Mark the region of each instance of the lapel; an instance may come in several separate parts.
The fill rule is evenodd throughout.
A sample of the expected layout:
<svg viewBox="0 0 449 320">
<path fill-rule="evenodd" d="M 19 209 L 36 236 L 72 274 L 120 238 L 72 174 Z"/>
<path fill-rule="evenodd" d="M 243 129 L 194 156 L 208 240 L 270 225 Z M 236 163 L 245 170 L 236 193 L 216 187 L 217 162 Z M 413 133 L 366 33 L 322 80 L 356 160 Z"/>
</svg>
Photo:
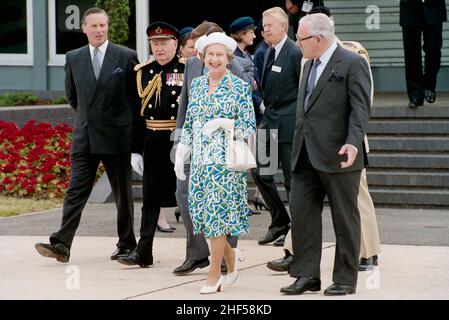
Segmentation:
<svg viewBox="0 0 449 320">
<path fill-rule="evenodd" d="M 305 63 L 303 72 L 304 72 L 303 76 L 299 85 L 298 96 L 298 108 L 297 112 L 302 113 L 304 112 L 304 103 L 307 84 L 307 83 L 311 70 L 312 64 L 312 60 L 309 60 Z"/>
<path fill-rule="evenodd" d="M 270 48 L 269 46 L 265 52 L 263 65 L 262 72 L 262 76 L 261 83 L 263 83 L 264 79 L 265 71 L 266 67 L 269 54 L 270 50 L 271 50 L 271 46 Z"/>
<path fill-rule="evenodd" d="M 93 70 L 91 55 L 90 52 L 88 44 L 87 46 L 85 46 L 81 52 L 81 57 L 82 63 L 81 61 L 81 66 L 89 66 L 87 73 L 85 73 L 86 80 L 86 84 L 91 88 L 90 92 L 93 93 L 95 89 L 97 80 L 96 82 L 95 76 Z"/>
<path fill-rule="evenodd" d="M 237 47 L 234 52 L 234 55 L 239 57 L 247 59 L 246 58 L 246 57 L 243 52 L 239 47 Z"/>
<path fill-rule="evenodd" d="M 290 50 L 291 40 L 287 38 L 287 39 L 278 55 L 278 56 L 272 66 L 276 66 L 281 67 L 282 72 L 269 72 L 268 75 L 266 86 L 266 90 L 269 91 L 277 82 L 278 84 L 278 79 L 287 66 L 286 62 L 288 59 L 289 54 Z"/>
<path fill-rule="evenodd" d="M 100 90 L 107 84 L 109 79 L 111 76 L 118 61 L 117 48 L 113 43 L 109 42 L 105 55 L 101 69 L 99 77 L 97 81 L 96 88 L 95 87 L 94 98 Z"/>
<path fill-rule="evenodd" d="M 329 83 L 330 83 L 329 79 L 331 75 L 333 70 L 335 70 L 338 64 L 341 60 L 341 47 L 337 45 L 337 47 L 327 64 L 320 77 L 317 83 L 309 100 L 309 105 L 307 113 L 313 108 L 314 103 L 322 90 Z M 304 82 L 307 83 L 308 75 L 307 76 Z"/>
</svg>

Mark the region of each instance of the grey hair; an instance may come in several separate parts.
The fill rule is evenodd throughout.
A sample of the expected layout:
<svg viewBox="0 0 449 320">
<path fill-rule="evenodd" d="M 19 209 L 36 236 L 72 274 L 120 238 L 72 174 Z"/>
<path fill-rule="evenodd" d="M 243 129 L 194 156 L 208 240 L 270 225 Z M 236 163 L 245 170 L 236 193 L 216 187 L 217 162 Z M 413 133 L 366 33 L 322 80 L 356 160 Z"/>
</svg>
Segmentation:
<svg viewBox="0 0 449 320">
<path fill-rule="evenodd" d="M 335 34 L 334 21 L 326 15 L 321 13 L 307 15 L 300 20 L 299 26 L 305 25 L 303 24 L 310 23 L 310 35 L 320 35 L 327 39 L 332 40 L 335 38 Z"/>
</svg>

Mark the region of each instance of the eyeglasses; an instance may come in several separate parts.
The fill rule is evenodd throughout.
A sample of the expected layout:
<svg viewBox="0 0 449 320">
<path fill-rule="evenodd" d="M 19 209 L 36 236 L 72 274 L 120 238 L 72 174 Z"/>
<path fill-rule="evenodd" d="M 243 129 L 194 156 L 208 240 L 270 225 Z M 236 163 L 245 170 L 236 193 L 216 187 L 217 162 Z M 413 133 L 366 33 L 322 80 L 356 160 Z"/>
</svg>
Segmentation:
<svg viewBox="0 0 449 320">
<path fill-rule="evenodd" d="M 299 43 L 305 40 L 307 40 L 316 36 L 317 35 L 310 35 L 305 37 L 299 38 L 298 37 L 296 41 Z"/>
</svg>

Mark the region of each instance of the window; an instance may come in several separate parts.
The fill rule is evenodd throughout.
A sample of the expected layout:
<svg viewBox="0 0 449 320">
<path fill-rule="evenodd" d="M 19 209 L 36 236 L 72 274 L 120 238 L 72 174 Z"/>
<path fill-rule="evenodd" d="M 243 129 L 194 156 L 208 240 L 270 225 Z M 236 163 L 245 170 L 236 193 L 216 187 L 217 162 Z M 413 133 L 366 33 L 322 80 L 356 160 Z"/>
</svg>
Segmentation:
<svg viewBox="0 0 449 320">
<path fill-rule="evenodd" d="M 33 29 L 32 4 L 32 0 L 11 0 L 7 1 L 1 1 L 0 6 L 0 64 L 7 65 L 32 65 L 33 61 L 32 51 L 32 35 Z"/>
<path fill-rule="evenodd" d="M 81 27 L 83 13 L 89 8 L 95 6 L 95 0 L 49 0 L 49 65 L 63 65 L 65 62 L 65 54 L 69 51 L 83 46 L 87 44 L 87 39 L 83 32 Z M 135 21 L 136 17 L 135 12 L 135 1 L 130 1 L 130 5 L 131 15 L 129 19 L 129 37 L 127 45 L 131 48 L 135 48 L 136 44 L 135 35 Z"/>
</svg>

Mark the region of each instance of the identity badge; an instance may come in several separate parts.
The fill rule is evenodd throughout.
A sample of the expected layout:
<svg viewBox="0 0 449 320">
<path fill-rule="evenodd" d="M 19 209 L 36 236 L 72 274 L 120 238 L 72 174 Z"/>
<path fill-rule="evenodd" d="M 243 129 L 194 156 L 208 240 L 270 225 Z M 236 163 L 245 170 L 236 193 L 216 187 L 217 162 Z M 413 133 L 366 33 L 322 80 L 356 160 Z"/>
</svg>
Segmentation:
<svg viewBox="0 0 449 320">
<path fill-rule="evenodd" d="M 272 67 L 272 71 L 279 73 L 281 72 L 282 68 L 279 66 L 273 65 Z"/>
<path fill-rule="evenodd" d="M 311 11 L 313 7 L 313 2 L 309 1 L 304 1 L 302 8 L 302 11 L 307 13 Z"/>
</svg>

